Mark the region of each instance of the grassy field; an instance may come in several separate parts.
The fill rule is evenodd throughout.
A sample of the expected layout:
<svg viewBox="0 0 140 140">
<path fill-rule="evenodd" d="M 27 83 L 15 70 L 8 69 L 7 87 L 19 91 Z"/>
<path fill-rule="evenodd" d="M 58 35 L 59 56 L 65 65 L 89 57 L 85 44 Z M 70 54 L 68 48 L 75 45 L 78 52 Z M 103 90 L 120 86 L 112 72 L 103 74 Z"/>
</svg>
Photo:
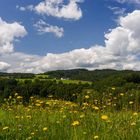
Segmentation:
<svg viewBox="0 0 140 140">
<path fill-rule="evenodd" d="M 23 100 L 21 96 L 16 93 L 12 98 L 11 96 L 1 105 L 0 112 L 0 139 L 3 140 L 63 140 L 91 140 L 95 139 L 104 140 L 140 140 L 140 113 L 134 111 L 128 110 L 114 111 L 116 110 L 109 111 L 109 106 L 104 105 L 105 109 L 101 108 L 100 103 L 97 104 L 97 100 L 94 100 L 94 103 L 92 104 L 85 102 L 81 105 L 74 103 L 66 101 L 58 100 L 52 100 L 51 96 L 47 99 L 39 99 L 34 97 L 30 97 L 30 101 L 29 105 L 25 106 L 23 105 L 22 100 Z M 89 95 L 85 95 L 85 100 L 90 100 Z"/>
</svg>

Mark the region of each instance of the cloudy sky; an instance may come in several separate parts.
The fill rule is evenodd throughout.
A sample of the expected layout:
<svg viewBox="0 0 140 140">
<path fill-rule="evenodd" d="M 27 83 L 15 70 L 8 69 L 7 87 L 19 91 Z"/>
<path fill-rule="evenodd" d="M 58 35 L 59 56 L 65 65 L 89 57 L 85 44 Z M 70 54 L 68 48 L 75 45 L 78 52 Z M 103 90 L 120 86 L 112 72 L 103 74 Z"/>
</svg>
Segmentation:
<svg viewBox="0 0 140 140">
<path fill-rule="evenodd" d="M 104 69 L 108 68 L 121 70 L 124 69 L 140 70 L 140 0 L 27 0 L 0 0 L 0 72 L 27 72 L 40 73 L 52 70 L 61 69 L 86 68 L 90 70 L 97 69 Z"/>
</svg>

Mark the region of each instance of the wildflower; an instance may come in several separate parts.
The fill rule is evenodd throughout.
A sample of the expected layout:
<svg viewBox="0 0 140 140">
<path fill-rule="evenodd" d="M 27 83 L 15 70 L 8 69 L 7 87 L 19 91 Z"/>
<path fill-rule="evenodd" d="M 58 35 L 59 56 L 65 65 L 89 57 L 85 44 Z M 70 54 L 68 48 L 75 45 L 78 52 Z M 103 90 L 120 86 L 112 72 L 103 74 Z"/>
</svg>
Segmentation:
<svg viewBox="0 0 140 140">
<path fill-rule="evenodd" d="M 15 96 L 18 96 L 18 93 L 15 93 Z"/>
<path fill-rule="evenodd" d="M 85 98 L 88 99 L 89 99 L 89 95 L 86 95 Z"/>
<path fill-rule="evenodd" d="M 112 90 L 115 90 L 117 88 L 113 87 L 112 86 Z"/>
<path fill-rule="evenodd" d="M 31 110 L 28 108 L 27 111 L 28 112 Z"/>
<path fill-rule="evenodd" d="M 111 104 L 111 102 L 107 103 L 108 106 L 112 105 Z"/>
<path fill-rule="evenodd" d="M 36 100 L 36 102 L 40 102 L 40 100 Z"/>
<path fill-rule="evenodd" d="M 66 118 L 66 115 L 63 115 L 63 118 Z"/>
<path fill-rule="evenodd" d="M 88 134 L 86 133 L 88 132 L 83 132 L 84 135 Z"/>
<path fill-rule="evenodd" d="M 61 123 L 59 122 L 61 121 L 56 121 L 57 124 Z"/>
<path fill-rule="evenodd" d="M 34 99 L 33 95 L 32 97 L 31 95 L 30 99 Z"/>
<path fill-rule="evenodd" d="M 104 108 L 106 108 L 105 104 L 103 107 Z"/>
<path fill-rule="evenodd" d="M 136 124 L 137 123 L 133 122 L 132 121 L 131 126 L 135 126 Z"/>
<path fill-rule="evenodd" d="M 114 103 L 113 106 L 116 106 L 116 103 Z"/>
<path fill-rule="evenodd" d="M 38 103 L 34 104 L 39 107 L 42 105 Z"/>
<path fill-rule="evenodd" d="M 9 99 L 13 98 L 11 97 L 13 96 L 9 96 Z"/>
<path fill-rule="evenodd" d="M 32 132 L 31 135 L 34 135 L 36 133 Z"/>
<path fill-rule="evenodd" d="M 137 116 L 138 114 L 139 113 L 135 112 L 134 111 L 133 116 Z"/>
<path fill-rule="evenodd" d="M 20 96 L 17 96 L 17 99 L 22 99 L 24 97 Z"/>
<path fill-rule="evenodd" d="M 48 98 L 52 98 L 54 96 L 52 95 L 48 95 Z"/>
<path fill-rule="evenodd" d="M 80 124 L 79 121 L 72 121 L 74 122 L 70 125 L 75 126 L 76 126 Z"/>
<path fill-rule="evenodd" d="M 79 118 L 84 118 L 86 116 L 83 114 L 79 116 L 81 117 Z"/>
<path fill-rule="evenodd" d="M 101 119 L 106 121 L 107 119 L 108 121 L 108 116 L 107 115 L 103 115 L 102 114 Z"/>
<path fill-rule="evenodd" d="M 26 118 L 31 119 L 31 115 L 27 115 Z"/>
<path fill-rule="evenodd" d="M 131 106 L 134 102 L 133 101 L 129 101 L 129 103 Z"/>
<path fill-rule="evenodd" d="M 99 107 L 95 106 L 91 107 L 95 110 L 99 110 Z"/>
<path fill-rule="evenodd" d="M 44 132 L 48 130 L 47 126 L 46 128 L 45 126 L 43 129 Z"/>
<path fill-rule="evenodd" d="M 21 117 L 19 116 L 15 116 L 16 119 L 19 119 Z"/>
<path fill-rule="evenodd" d="M 99 137 L 100 136 L 96 135 L 95 134 L 94 139 L 98 139 Z"/>
<path fill-rule="evenodd" d="M 30 137 L 26 138 L 26 140 L 31 140 L 32 138 L 33 137 Z"/>
<path fill-rule="evenodd" d="M 120 93 L 120 96 L 124 96 L 124 93 Z"/>
<path fill-rule="evenodd" d="M 6 130 L 10 128 L 7 126 L 5 126 L 5 128 L 4 126 L 2 130 Z"/>
</svg>

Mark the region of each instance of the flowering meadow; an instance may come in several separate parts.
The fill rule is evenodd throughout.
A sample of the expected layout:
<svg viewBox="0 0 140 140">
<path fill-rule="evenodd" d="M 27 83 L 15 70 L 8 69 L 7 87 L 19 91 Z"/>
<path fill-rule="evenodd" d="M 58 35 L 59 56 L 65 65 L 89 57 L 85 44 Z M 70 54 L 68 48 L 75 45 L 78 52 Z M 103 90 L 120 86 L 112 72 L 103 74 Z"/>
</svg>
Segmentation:
<svg viewBox="0 0 140 140">
<path fill-rule="evenodd" d="M 47 98 L 40 98 L 31 96 L 28 104 L 24 104 L 22 95 L 21 97 L 19 92 L 14 94 L 14 95 L 4 99 L 4 101 L 1 105 L 0 110 L 0 139 L 3 140 L 95 140 L 93 139 L 102 140 L 136 140 L 140 139 L 140 115 L 137 104 L 134 100 L 125 101 L 128 95 L 124 93 L 120 93 L 116 98 L 113 94 L 115 87 L 112 87 L 112 92 L 107 96 L 98 99 L 92 96 L 94 94 L 89 91 L 86 92 L 78 98 L 78 102 L 73 102 L 53 99 L 51 95 Z M 120 106 L 123 102 L 121 110 L 118 110 L 115 107 L 119 104 Z"/>
</svg>

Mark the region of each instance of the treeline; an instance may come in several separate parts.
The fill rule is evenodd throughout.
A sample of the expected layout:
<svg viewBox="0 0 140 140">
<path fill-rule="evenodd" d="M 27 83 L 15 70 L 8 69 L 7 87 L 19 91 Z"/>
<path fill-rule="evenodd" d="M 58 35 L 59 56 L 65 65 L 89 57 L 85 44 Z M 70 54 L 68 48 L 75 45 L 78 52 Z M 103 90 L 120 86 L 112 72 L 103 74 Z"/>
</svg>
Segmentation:
<svg viewBox="0 0 140 140">
<path fill-rule="evenodd" d="M 83 89 L 90 88 L 90 86 L 87 82 L 87 84 L 80 84 L 82 83 L 76 84 L 72 83 L 68 84 L 65 84 L 62 82 L 61 81 L 59 82 L 49 80 L 43 81 L 38 79 L 32 80 L 16 81 L 18 80 L 11 78 L 13 79 L 0 79 L 0 93 L 1 99 L 6 98 L 10 97 L 8 96 L 12 96 L 16 93 L 19 93 L 24 98 L 25 102 L 29 102 L 28 101 L 31 96 L 48 97 L 51 95 L 53 98 L 54 99 L 59 99 L 72 101 L 76 100 L 78 94 L 79 95 L 82 91 Z"/>
<path fill-rule="evenodd" d="M 22 78 L 20 79 L 25 78 L 23 79 L 28 78 L 26 79 L 31 78 L 35 78 L 35 74 L 29 73 L 4 73 L 0 72 L 0 77 L 4 77 L 13 78 Z"/>
<path fill-rule="evenodd" d="M 74 80 L 92 81 L 95 82 L 95 81 L 99 81 L 105 79 L 109 77 L 114 77 L 114 76 L 123 78 L 122 77 L 130 75 L 133 78 L 134 75 L 136 75 L 136 79 L 139 75 L 140 77 L 140 72 L 138 71 L 124 70 L 120 71 L 109 69 L 99 70 L 89 71 L 85 69 L 73 69 L 71 70 L 62 70 L 52 71 L 44 73 L 45 74 L 49 75 L 49 77 L 54 78 L 60 79 L 61 78 L 69 79 Z M 131 82 L 131 79 L 129 76 L 130 80 Z M 133 82 L 133 79 L 132 80 Z"/>
</svg>

